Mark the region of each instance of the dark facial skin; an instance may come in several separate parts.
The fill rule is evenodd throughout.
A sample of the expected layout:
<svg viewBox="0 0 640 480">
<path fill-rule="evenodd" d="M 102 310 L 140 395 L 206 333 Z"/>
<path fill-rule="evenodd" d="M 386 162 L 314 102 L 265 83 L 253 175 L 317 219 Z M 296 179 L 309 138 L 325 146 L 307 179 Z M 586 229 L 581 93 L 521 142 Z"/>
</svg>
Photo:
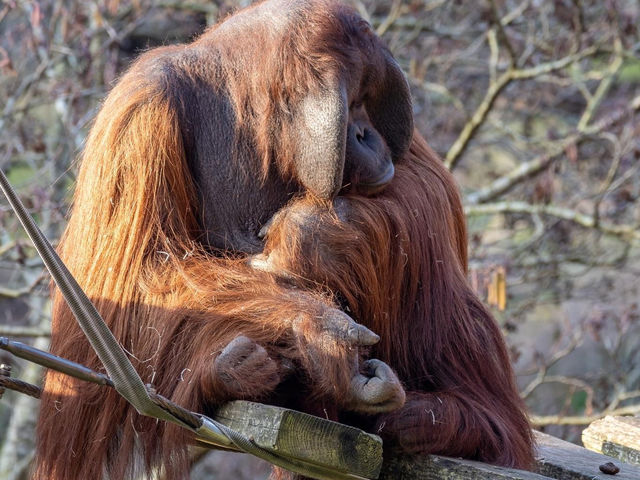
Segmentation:
<svg viewBox="0 0 640 480">
<path fill-rule="evenodd" d="M 394 177 L 394 169 L 391 152 L 381 134 L 375 129 L 370 120 L 364 104 L 360 102 L 355 102 L 350 107 L 346 141 L 345 166 L 343 180 L 343 191 L 365 195 L 373 195 L 383 190 Z"/>
<path fill-rule="evenodd" d="M 160 72 L 179 113 L 186 159 L 198 191 L 198 218 L 202 232 L 197 239 L 214 252 L 256 254 L 264 249 L 260 233 L 272 216 L 297 195 L 307 194 L 329 202 L 341 194 L 371 196 L 379 193 L 393 180 L 394 162 L 408 150 L 413 132 L 412 108 L 408 83 L 400 67 L 369 26 L 356 12 L 338 3 L 315 0 L 270 0 L 240 12 L 189 45 L 156 53 L 152 60 L 154 69 Z M 281 52 L 268 62 L 260 61 L 270 43 L 276 46 L 269 50 Z M 317 30 L 313 42 L 307 40 L 310 24 Z M 291 38 L 297 38 L 296 50 L 288 46 Z M 296 71 L 316 73 L 300 76 Z M 274 103 L 272 93 L 280 99 Z"/>
</svg>

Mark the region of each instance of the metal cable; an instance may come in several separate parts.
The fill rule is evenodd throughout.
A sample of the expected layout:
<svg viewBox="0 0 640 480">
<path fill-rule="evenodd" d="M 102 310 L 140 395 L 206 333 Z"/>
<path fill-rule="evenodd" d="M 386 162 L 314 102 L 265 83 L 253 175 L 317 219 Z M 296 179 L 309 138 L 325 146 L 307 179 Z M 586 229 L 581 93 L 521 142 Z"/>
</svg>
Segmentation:
<svg viewBox="0 0 640 480">
<path fill-rule="evenodd" d="M 106 369 L 118 392 L 132 404 L 140 413 L 162 419 L 182 423 L 171 416 L 150 399 L 144 384 L 118 342 L 92 303 L 66 267 L 24 206 L 2 171 L 0 169 L 0 186 L 47 268 L 93 348 Z"/>
<path fill-rule="evenodd" d="M 5 388 L 39 399 L 43 390 L 39 387 L 23 381 L 9 377 L 0 375 L 0 389 Z M 2 396 L 0 394 L 0 399 Z"/>
<path fill-rule="evenodd" d="M 202 420 L 200 416 L 176 404 L 159 394 L 153 391 L 148 391 L 150 397 L 154 402 L 172 415 L 180 420 L 194 430 L 200 428 L 202 425 Z"/>
</svg>

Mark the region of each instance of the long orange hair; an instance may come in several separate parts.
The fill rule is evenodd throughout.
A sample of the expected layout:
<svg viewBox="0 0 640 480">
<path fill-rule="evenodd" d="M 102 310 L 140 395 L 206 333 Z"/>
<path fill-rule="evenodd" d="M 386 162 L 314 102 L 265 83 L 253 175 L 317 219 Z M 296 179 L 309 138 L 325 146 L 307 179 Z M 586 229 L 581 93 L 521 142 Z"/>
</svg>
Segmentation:
<svg viewBox="0 0 640 480">
<path fill-rule="evenodd" d="M 386 362 L 394 368 L 407 389 L 407 403 L 400 410 L 372 419 L 361 419 L 361 426 L 373 428 L 388 441 L 414 453 L 433 453 L 477 459 L 508 466 L 527 467 L 533 462 L 533 441 L 524 405 L 518 393 L 506 346 L 498 325 L 467 283 L 467 238 L 462 205 L 454 179 L 417 131 L 410 150 L 396 166 L 396 175 L 390 186 L 376 198 L 353 196 L 336 199 L 336 213 L 327 212 L 305 199 L 291 205 L 269 236 L 266 247 L 274 271 L 286 272 L 287 279 L 305 288 L 324 287 L 333 292 L 354 319 L 380 335 L 381 341 L 372 348 L 371 355 Z"/>
<path fill-rule="evenodd" d="M 265 347 L 273 358 L 286 360 L 298 368 L 296 379 L 309 398 L 293 398 L 303 409 L 340 411 L 350 387 L 354 353 L 345 341 L 324 342 L 322 350 L 314 347 L 323 334 L 317 320 L 326 309 L 341 304 L 357 320 L 383 337 L 371 353 L 395 368 L 408 391 L 407 405 L 395 413 L 359 421 L 410 451 L 459 455 L 507 465 L 527 466 L 533 456 L 531 435 L 498 326 L 466 284 L 466 237 L 461 202 L 452 178 L 417 133 L 409 151 L 397 164 L 397 176 L 387 190 L 376 198 L 338 197 L 336 208 L 301 195 L 293 198 L 288 213 L 311 208 L 317 214 L 311 228 L 301 228 L 294 215 L 286 215 L 269 233 L 265 253 L 273 255 L 273 271 L 257 271 L 242 255 L 215 255 L 201 243 L 201 202 L 189 166 L 180 111 L 185 108 L 169 59 L 179 59 L 182 74 L 197 75 L 199 66 L 191 63 L 186 47 L 164 47 L 143 54 L 116 85 L 98 114 L 82 155 L 70 219 L 60 245 L 61 257 L 94 303 L 142 377 L 162 395 L 187 408 L 205 413 L 233 397 L 211 371 L 217 354 L 240 333 Z M 81 383 L 50 371 L 46 376 L 37 433 L 38 443 L 35 480 L 76 480 L 90 478 L 129 478 L 156 469 L 170 479 L 188 476 L 187 435 L 176 427 L 139 416 L 115 391 Z M 356 62 L 354 47 L 344 46 L 349 33 L 335 22 L 333 1 L 312 1 L 314 21 L 302 21 L 276 41 L 266 26 L 255 33 L 267 50 L 255 77 L 245 78 L 236 71 L 224 87 L 235 113 L 235 127 L 251 131 L 263 177 L 270 168 L 290 175 L 292 147 L 296 134 L 288 120 L 289 109 L 306 90 L 320 87 L 320 72 L 337 69 L 347 73 Z M 103 369 L 58 292 L 54 292 L 51 352 L 98 370 Z M 246 378 L 246 398 L 261 399 L 263 379 L 257 371 L 255 378 Z M 244 51 L 241 44 L 215 54 L 232 56 Z M 205 33 L 192 47 L 208 49 L 209 33 Z M 264 79 L 275 76 L 283 81 L 278 89 Z M 341 216 L 340 203 L 346 204 L 346 217 Z M 309 53 L 315 42 L 323 48 Z"/>
</svg>

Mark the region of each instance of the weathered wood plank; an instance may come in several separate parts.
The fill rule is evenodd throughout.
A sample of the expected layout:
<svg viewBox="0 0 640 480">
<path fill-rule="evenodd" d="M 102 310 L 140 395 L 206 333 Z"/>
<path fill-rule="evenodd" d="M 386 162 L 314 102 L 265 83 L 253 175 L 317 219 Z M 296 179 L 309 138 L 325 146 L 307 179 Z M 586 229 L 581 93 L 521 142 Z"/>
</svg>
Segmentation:
<svg viewBox="0 0 640 480">
<path fill-rule="evenodd" d="M 640 467 L 618 461 L 613 461 L 621 470 L 613 477 L 600 471 L 599 466 L 611 461 L 611 458 L 606 456 L 542 433 L 536 431 L 536 439 L 538 443 L 538 449 L 537 472 L 543 475 L 560 480 L 604 480 L 612 477 L 618 480 L 640 480 Z"/>
<path fill-rule="evenodd" d="M 532 472 L 494 466 L 480 462 L 439 456 L 435 455 L 415 456 L 406 455 L 399 452 L 386 452 L 386 457 L 379 480 L 494 480 L 549 480 L 548 477 Z"/>
<path fill-rule="evenodd" d="M 479 462 L 433 455 L 413 456 L 396 451 L 386 451 L 384 464 L 382 461 L 382 443 L 379 437 L 348 426 L 288 409 L 244 401 L 236 401 L 222 406 L 213 418 L 253 439 L 259 445 L 270 450 L 307 463 L 354 474 L 366 478 L 385 480 L 550 480 L 603 480 L 612 477 L 600 471 L 599 466 L 611 461 L 611 458 L 544 434 L 536 432 L 538 447 L 537 464 L 534 472 L 499 467 Z M 619 461 L 614 461 L 620 471 L 614 477 L 619 480 L 640 480 L 640 467 Z"/>
<path fill-rule="evenodd" d="M 608 416 L 603 419 L 598 420 L 594 422 L 586 429 L 582 432 L 582 441 L 585 447 L 590 450 L 616 458 L 624 462 L 633 464 L 640 465 L 640 418 L 634 417 L 618 417 Z"/>
<path fill-rule="evenodd" d="M 343 472 L 349 472 L 367 478 L 376 478 L 379 474 L 382 463 L 382 442 L 380 438 L 355 428 L 293 410 L 246 401 L 234 401 L 220 407 L 213 418 L 218 421 L 254 440 L 259 446 L 304 462 L 334 469 Z"/>
<path fill-rule="evenodd" d="M 604 480 L 613 477 L 602 472 L 599 467 L 613 459 L 567 442 L 536 431 L 536 438 L 538 445 L 536 472 L 532 472 L 498 467 L 478 462 L 430 455 L 417 457 L 405 455 L 400 452 L 386 452 L 380 480 L 402 479 L 407 480 L 481 480 L 497 479 L 512 480 L 541 480 L 545 479 L 566 480 Z M 620 461 L 613 461 L 620 470 L 614 477 L 618 480 L 640 480 L 640 467 Z"/>
</svg>

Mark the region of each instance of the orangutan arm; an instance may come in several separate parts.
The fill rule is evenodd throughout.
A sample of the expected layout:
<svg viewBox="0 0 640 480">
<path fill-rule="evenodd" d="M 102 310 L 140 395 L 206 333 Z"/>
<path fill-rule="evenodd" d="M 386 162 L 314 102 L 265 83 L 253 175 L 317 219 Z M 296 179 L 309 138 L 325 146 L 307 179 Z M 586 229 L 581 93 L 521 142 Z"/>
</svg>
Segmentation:
<svg viewBox="0 0 640 480">
<path fill-rule="evenodd" d="M 433 393 L 409 392 L 404 408 L 377 417 L 375 431 L 384 438 L 385 444 L 398 446 L 405 452 L 412 454 L 424 454 L 428 453 L 482 460 L 486 462 L 504 465 L 518 465 L 521 454 L 521 446 L 511 438 L 509 425 L 502 421 L 498 410 L 487 411 L 486 402 L 477 402 L 470 399 L 468 394 L 447 392 Z"/>
<path fill-rule="evenodd" d="M 368 360 L 360 364 L 358 347 L 367 347 L 377 343 L 379 337 L 365 327 L 356 323 L 345 313 L 331 307 L 325 307 L 321 316 L 310 317 L 301 311 L 291 323 L 290 339 L 293 349 L 281 350 L 279 360 L 272 358 L 264 347 L 244 335 L 239 335 L 226 345 L 213 362 L 211 379 L 218 398 L 259 400 L 267 397 L 294 368 L 295 360 L 312 380 L 312 388 L 320 395 L 328 395 L 345 409 L 365 413 L 376 413 L 394 410 L 404 405 L 405 393 L 396 375 L 385 363 L 378 360 Z M 292 358 L 287 358 L 287 354 L 292 354 Z"/>
</svg>

